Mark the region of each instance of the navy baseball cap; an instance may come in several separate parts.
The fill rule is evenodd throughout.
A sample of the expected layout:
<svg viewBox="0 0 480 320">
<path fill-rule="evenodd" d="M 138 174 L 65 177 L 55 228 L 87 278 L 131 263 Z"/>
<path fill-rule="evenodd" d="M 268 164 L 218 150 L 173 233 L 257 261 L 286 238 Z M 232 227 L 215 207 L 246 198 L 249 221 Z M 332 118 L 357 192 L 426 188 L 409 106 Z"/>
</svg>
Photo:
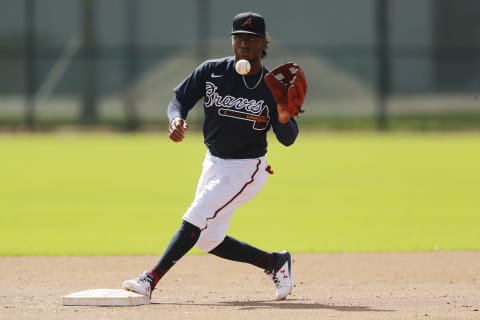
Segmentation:
<svg viewBox="0 0 480 320">
<path fill-rule="evenodd" d="M 251 12 L 244 12 L 236 15 L 233 20 L 232 30 L 231 35 L 244 33 L 251 34 L 259 36 L 266 36 L 266 31 L 265 22 L 263 17 L 257 13 Z"/>
</svg>

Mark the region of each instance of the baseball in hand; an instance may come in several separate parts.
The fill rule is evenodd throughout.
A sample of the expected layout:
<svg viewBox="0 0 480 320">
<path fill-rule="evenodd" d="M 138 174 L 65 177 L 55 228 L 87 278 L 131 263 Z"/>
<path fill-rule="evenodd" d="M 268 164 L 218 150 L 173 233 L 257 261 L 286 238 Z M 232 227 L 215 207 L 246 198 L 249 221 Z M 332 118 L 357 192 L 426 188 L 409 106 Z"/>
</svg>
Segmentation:
<svg viewBox="0 0 480 320">
<path fill-rule="evenodd" d="M 237 73 L 241 75 L 245 75 L 249 73 L 251 68 L 251 66 L 248 60 L 243 59 L 239 59 L 235 64 L 235 69 Z"/>
</svg>

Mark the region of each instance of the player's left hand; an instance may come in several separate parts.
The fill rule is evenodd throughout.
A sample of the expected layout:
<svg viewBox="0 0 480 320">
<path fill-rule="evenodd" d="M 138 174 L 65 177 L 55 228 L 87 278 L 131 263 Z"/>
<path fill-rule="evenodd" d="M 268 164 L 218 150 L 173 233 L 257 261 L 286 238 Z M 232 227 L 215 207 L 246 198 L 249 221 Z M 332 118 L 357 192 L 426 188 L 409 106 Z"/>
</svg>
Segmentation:
<svg viewBox="0 0 480 320">
<path fill-rule="evenodd" d="M 307 83 L 305 75 L 299 64 L 289 62 L 275 68 L 270 72 L 265 75 L 264 79 L 274 98 L 277 103 L 278 117 L 280 123 L 285 124 L 293 117 L 303 112 L 302 107 L 305 97 L 307 89 Z"/>
<path fill-rule="evenodd" d="M 188 129 L 188 125 L 186 121 L 186 120 L 179 118 L 175 118 L 171 123 L 168 130 L 170 139 L 175 142 L 182 142 Z"/>
</svg>

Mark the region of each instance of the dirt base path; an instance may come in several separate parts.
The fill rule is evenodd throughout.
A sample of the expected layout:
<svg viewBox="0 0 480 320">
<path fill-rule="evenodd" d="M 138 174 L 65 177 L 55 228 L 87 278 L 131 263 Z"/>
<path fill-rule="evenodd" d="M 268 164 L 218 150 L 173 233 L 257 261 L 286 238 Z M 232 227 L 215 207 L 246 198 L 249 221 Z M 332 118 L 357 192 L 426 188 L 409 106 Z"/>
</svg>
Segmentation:
<svg viewBox="0 0 480 320">
<path fill-rule="evenodd" d="M 274 286 L 261 270 L 248 265 L 228 261 L 207 255 L 188 255 L 169 272 L 154 292 L 151 305 L 132 307 L 66 307 L 61 304 L 61 297 L 72 292 L 96 288 L 120 288 L 121 282 L 136 275 L 154 264 L 158 257 L 0 257 L 0 319 L 83 319 L 207 319 L 212 320 L 281 319 L 389 319 L 480 319 L 480 252 L 470 252 L 392 253 L 352 254 L 296 254 L 293 269 L 296 286 L 292 295 L 285 301 L 273 301 Z"/>
</svg>

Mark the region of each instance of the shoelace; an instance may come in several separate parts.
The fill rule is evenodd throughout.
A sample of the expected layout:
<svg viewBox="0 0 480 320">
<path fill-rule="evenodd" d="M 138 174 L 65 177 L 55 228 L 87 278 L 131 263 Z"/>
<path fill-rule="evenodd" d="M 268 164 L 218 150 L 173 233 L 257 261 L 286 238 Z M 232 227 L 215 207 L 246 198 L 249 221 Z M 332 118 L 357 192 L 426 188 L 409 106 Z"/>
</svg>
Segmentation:
<svg viewBox="0 0 480 320">
<path fill-rule="evenodd" d="M 278 286 L 280 283 L 280 281 L 276 275 L 272 275 L 272 279 L 276 286 Z"/>
<path fill-rule="evenodd" d="M 276 286 L 278 287 L 280 283 L 280 281 L 276 275 L 276 273 L 274 272 L 270 272 L 265 270 L 265 272 L 269 278 L 273 281 Z"/>
<path fill-rule="evenodd" d="M 151 284 L 152 280 L 153 280 L 149 274 L 143 274 L 139 276 L 138 281 L 139 282 L 146 282 L 150 284 Z"/>
</svg>

